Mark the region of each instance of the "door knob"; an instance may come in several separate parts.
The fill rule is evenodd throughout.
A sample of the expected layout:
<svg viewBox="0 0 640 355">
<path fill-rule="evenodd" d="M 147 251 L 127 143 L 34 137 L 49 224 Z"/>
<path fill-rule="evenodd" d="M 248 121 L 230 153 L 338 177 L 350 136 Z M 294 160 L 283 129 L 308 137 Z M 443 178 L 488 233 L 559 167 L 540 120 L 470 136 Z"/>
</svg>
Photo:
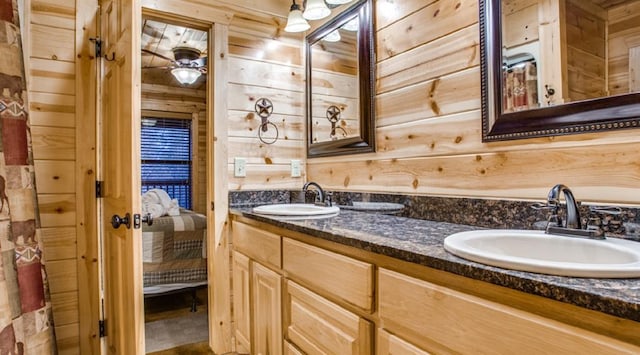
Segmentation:
<svg viewBox="0 0 640 355">
<path fill-rule="evenodd" d="M 111 221 L 111 223 L 114 229 L 118 229 L 121 225 L 125 225 L 129 230 L 131 226 L 130 215 L 128 212 L 124 217 L 121 217 L 117 215 L 113 215 Z"/>
</svg>

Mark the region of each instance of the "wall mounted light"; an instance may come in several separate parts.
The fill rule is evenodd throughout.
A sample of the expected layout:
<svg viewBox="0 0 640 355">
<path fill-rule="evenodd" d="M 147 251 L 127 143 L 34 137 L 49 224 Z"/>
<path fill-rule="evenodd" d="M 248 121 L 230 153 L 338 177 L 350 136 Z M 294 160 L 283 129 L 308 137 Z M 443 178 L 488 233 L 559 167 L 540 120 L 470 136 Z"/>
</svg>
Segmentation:
<svg viewBox="0 0 640 355">
<path fill-rule="evenodd" d="M 303 14 L 303 18 L 310 20 L 318 20 L 326 17 L 331 14 L 331 10 L 327 6 L 324 0 L 307 0 Z"/>
<path fill-rule="evenodd" d="M 284 30 L 287 32 L 302 32 L 308 30 L 310 26 L 307 20 L 317 20 L 325 18 L 331 14 L 331 9 L 353 1 L 354 0 L 301 0 L 303 3 L 304 11 L 301 11 L 302 7 L 293 0 L 290 9 L 287 21 L 287 24 Z"/>
<path fill-rule="evenodd" d="M 341 27 L 343 29 L 349 31 L 357 31 L 359 27 L 359 20 L 357 16 L 356 16 Z"/>
<path fill-rule="evenodd" d="M 172 75 L 182 84 L 192 84 L 201 76 L 201 72 L 198 69 L 189 67 L 179 67 L 171 70 Z"/>
<path fill-rule="evenodd" d="M 338 42 L 341 40 L 341 36 L 338 29 L 336 29 L 328 34 L 323 38 L 322 39 L 323 41 L 332 42 Z"/>
<path fill-rule="evenodd" d="M 284 30 L 287 32 L 301 32 L 305 31 L 310 28 L 309 24 L 303 16 L 300 5 L 296 4 L 295 0 L 293 0 L 288 17 L 287 24 Z"/>
</svg>

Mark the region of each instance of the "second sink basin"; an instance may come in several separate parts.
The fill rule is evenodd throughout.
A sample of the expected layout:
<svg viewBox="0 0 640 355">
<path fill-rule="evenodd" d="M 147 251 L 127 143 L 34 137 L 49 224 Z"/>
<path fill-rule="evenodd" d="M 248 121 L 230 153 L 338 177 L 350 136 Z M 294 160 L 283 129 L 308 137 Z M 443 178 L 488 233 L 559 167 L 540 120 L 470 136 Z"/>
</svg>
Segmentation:
<svg viewBox="0 0 640 355">
<path fill-rule="evenodd" d="M 335 206 L 328 207 L 311 204 L 273 204 L 271 205 L 264 205 L 253 208 L 254 213 L 282 216 L 326 216 L 326 217 L 337 214 L 339 211 L 339 207 Z"/>
<path fill-rule="evenodd" d="M 604 240 L 595 240 L 546 234 L 542 231 L 518 230 L 479 230 L 453 234 L 445 238 L 444 246 L 447 251 L 457 256 L 484 264 L 517 270 L 565 276 L 604 278 L 635 278 L 640 277 L 640 243 L 616 238 L 608 238 Z"/>
</svg>

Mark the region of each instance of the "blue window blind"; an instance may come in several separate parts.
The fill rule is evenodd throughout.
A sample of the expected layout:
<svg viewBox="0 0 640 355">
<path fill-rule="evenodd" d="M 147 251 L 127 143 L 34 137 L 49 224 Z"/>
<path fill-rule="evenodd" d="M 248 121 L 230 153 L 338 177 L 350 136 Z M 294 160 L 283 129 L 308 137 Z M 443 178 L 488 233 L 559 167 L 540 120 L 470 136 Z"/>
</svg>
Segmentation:
<svg viewBox="0 0 640 355">
<path fill-rule="evenodd" d="M 142 193 L 152 189 L 164 189 L 172 199 L 177 199 L 181 208 L 192 209 L 192 139 L 191 120 L 185 119 L 173 119 L 149 117 L 143 117 L 141 131 L 141 147 Z"/>
</svg>

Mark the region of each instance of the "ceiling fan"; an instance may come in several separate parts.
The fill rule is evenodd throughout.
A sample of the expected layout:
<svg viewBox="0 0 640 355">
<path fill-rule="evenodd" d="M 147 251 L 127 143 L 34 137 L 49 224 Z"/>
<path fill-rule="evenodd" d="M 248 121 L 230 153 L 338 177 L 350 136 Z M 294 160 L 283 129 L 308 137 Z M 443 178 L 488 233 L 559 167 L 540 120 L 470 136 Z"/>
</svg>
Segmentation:
<svg viewBox="0 0 640 355">
<path fill-rule="evenodd" d="M 153 67 L 143 67 L 143 69 L 160 68 L 170 69 L 174 77 L 182 84 L 192 84 L 202 75 L 207 73 L 207 57 L 202 55 L 201 51 L 194 48 L 181 46 L 172 49 L 174 60 L 162 54 L 146 49 L 141 49 L 142 53 L 156 56 L 171 63 L 165 66 Z"/>
</svg>

